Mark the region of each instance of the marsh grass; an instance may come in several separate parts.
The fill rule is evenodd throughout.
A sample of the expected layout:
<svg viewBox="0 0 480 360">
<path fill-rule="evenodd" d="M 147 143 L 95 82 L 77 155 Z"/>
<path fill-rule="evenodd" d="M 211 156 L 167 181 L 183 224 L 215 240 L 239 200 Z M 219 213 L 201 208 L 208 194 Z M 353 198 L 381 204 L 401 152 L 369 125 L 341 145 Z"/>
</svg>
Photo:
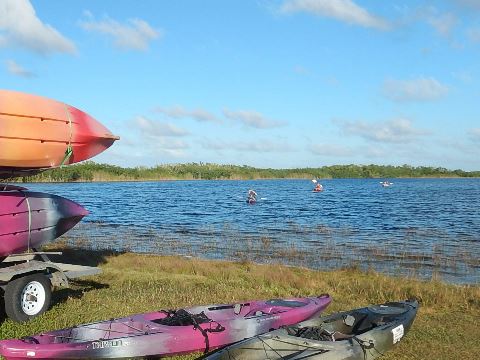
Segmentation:
<svg viewBox="0 0 480 360">
<path fill-rule="evenodd" d="M 416 297 L 421 303 L 421 307 L 411 331 L 393 351 L 387 354 L 383 359 L 437 359 L 477 359 L 480 352 L 479 332 L 480 306 L 480 287 L 448 285 L 439 281 L 422 281 L 407 277 L 390 277 L 371 270 L 363 271 L 355 266 L 333 271 L 316 271 L 298 267 L 289 267 L 276 264 L 262 265 L 252 263 L 246 260 L 234 262 L 172 256 L 145 255 L 128 253 L 81 251 L 74 251 L 66 249 L 63 260 L 79 263 L 98 264 L 103 270 L 103 274 L 81 281 L 75 282 L 72 289 L 55 292 L 52 310 L 27 324 L 17 324 L 5 319 L 0 325 L 0 338 L 20 337 L 40 332 L 92 321 L 100 320 L 160 309 L 175 308 L 198 304 L 229 303 L 252 299 L 315 295 L 327 292 L 335 299 L 326 313 L 379 303 Z M 196 355 L 177 357 L 177 359 L 194 359 Z"/>
<path fill-rule="evenodd" d="M 243 233 L 228 223 L 221 229 L 206 227 L 195 231 L 179 228 L 174 231 L 162 232 L 153 228 L 140 228 L 118 227 L 113 232 L 110 225 L 99 223 L 85 223 L 81 224 L 60 241 L 71 247 L 82 249 L 106 250 L 115 249 L 130 252 L 140 252 L 164 255 L 192 255 L 209 259 L 239 260 L 268 264 L 274 263 L 318 269 L 338 269 L 357 263 L 364 270 L 372 269 L 389 274 L 414 274 L 425 279 L 430 279 L 434 276 L 445 280 L 480 284 L 480 252 L 476 250 L 478 246 L 469 247 L 470 242 L 459 240 L 452 246 L 451 239 L 445 240 L 440 233 L 435 235 L 439 238 L 429 246 L 419 245 L 419 238 L 426 236 L 421 229 L 406 229 L 404 239 L 377 241 L 359 241 L 355 236 L 355 229 L 334 229 L 322 224 L 312 227 L 302 227 L 292 222 L 288 224 L 288 231 L 279 235 L 266 232 L 250 234 Z"/>
</svg>

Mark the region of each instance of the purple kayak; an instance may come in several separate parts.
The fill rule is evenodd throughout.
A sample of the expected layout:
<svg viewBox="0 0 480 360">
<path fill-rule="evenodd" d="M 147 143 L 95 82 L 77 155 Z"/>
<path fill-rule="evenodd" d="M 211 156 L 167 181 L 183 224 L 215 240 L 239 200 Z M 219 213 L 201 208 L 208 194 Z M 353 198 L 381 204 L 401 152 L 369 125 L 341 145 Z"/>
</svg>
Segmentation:
<svg viewBox="0 0 480 360">
<path fill-rule="evenodd" d="M 65 233 L 77 224 L 82 218 L 88 214 L 88 211 L 78 204 L 62 197 L 39 192 L 25 191 L 20 188 L 16 188 L 9 186 L 6 191 L 0 191 L 0 258 L 16 253 L 22 252 L 30 248 L 35 248 L 45 242 L 53 240 Z"/>
<path fill-rule="evenodd" d="M 265 301 L 252 301 L 227 305 L 200 306 L 176 310 L 153 312 L 100 322 L 81 325 L 70 328 L 45 333 L 17 340 L 0 340 L 0 355 L 7 359 L 79 359 L 122 358 L 178 355 L 198 351 L 207 351 L 276 329 L 282 326 L 294 324 L 307 319 L 324 310 L 332 302 L 329 294 L 316 297 L 281 299 L 276 299 Z"/>
</svg>

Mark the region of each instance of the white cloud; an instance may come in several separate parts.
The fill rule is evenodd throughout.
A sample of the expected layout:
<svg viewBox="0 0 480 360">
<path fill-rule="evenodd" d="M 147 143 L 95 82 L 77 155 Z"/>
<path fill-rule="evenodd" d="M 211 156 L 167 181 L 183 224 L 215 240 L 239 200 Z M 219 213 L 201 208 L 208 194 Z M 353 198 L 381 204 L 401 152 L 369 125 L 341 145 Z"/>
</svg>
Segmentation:
<svg viewBox="0 0 480 360">
<path fill-rule="evenodd" d="M 397 119 L 389 121 L 379 122 L 347 121 L 338 120 L 334 121 L 341 128 L 345 134 L 359 136 L 369 141 L 385 143 L 409 143 L 415 141 L 419 137 L 429 134 L 429 131 L 414 128 L 411 121 L 407 119 Z"/>
<path fill-rule="evenodd" d="M 477 141 L 480 143 L 480 128 L 474 128 L 469 130 L 469 134 L 472 140 Z"/>
<path fill-rule="evenodd" d="M 18 64 L 13 60 L 6 60 L 5 63 L 8 72 L 14 75 L 27 78 L 30 78 L 35 76 L 35 74 L 27 70 Z"/>
<path fill-rule="evenodd" d="M 467 34 L 470 40 L 475 43 L 480 43 L 480 28 L 472 28 L 467 31 Z"/>
<path fill-rule="evenodd" d="M 142 133 L 151 137 L 159 138 L 160 137 L 180 137 L 185 136 L 189 134 L 187 130 L 178 127 L 172 124 L 168 123 L 164 123 L 156 121 L 151 120 L 141 116 L 140 116 L 135 119 L 135 123 Z"/>
<path fill-rule="evenodd" d="M 436 100 L 446 95 L 449 91 L 448 87 L 437 80 L 433 78 L 428 78 L 422 77 L 417 79 L 405 80 L 399 80 L 389 79 L 384 82 L 383 89 L 384 95 L 394 101 L 404 102 L 415 101 L 429 101 Z"/>
<path fill-rule="evenodd" d="M 76 53 L 76 48 L 73 42 L 65 37 L 53 27 L 44 23 L 38 18 L 32 5 L 29 0 L 0 0 L 0 47 L 17 47 L 22 48 L 44 55 L 57 52 L 62 53 Z"/>
<path fill-rule="evenodd" d="M 154 148 L 158 149 L 171 150 L 181 150 L 188 149 L 190 146 L 184 141 L 180 139 L 175 139 L 163 137 L 155 137 Z"/>
<path fill-rule="evenodd" d="M 459 20 L 455 14 L 451 12 L 442 13 L 439 9 L 434 6 L 430 5 L 426 5 L 424 6 L 420 6 L 414 9 L 412 13 L 407 16 L 407 20 L 416 20 L 424 22 L 433 27 L 438 34 L 445 37 L 449 36 L 452 30 L 459 21 Z"/>
<path fill-rule="evenodd" d="M 246 152 L 269 153 L 275 152 L 279 153 L 296 151 L 290 144 L 285 141 L 281 141 L 277 142 L 272 140 L 262 139 L 254 141 L 247 141 L 243 142 L 239 141 L 231 141 L 227 142 L 222 140 L 216 140 L 206 139 L 200 144 L 203 148 L 208 150 L 223 151 L 228 150 L 240 152 Z"/>
<path fill-rule="evenodd" d="M 81 27 L 85 30 L 104 34 L 113 38 L 115 46 L 122 49 L 129 50 L 138 50 L 142 51 L 147 50 L 149 46 L 149 42 L 162 36 L 162 32 L 151 27 L 146 21 L 139 19 L 129 19 L 127 24 L 122 24 L 115 20 L 108 18 L 108 17 L 100 21 L 95 21 L 91 13 L 87 11 L 83 13 L 86 14 L 87 20 L 80 22 Z"/>
<path fill-rule="evenodd" d="M 470 134 L 470 139 L 474 142 L 465 142 L 465 139 L 453 138 L 439 140 L 438 143 L 443 151 L 442 156 L 446 156 L 444 155 L 447 154 L 451 156 L 455 151 L 468 156 L 463 158 L 462 161 L 467 161 L 470 159 L 478 159 L 478 144 L 480 147 L 480 136 L 477 138 L 478 142 L 475 141 L 475 136 L 472 134 Z M 458 156 L 451 157 L 451 159 L 455 161 L 459 161 Z"/>
<path fill-rule="evenodd" d="M 226 118 L 233 121 L 239 122 L 248 127 L 251 127 L 259 129 L 268 129 L 281 127 L 286 125 L 286 122 L 269 119 L 257 112 L 253 111 L 247 111 L 243 110 L 237 111 L 231 111 L 227 109 L 222 111 Z"/>
<path fill-rule="evenodd" d="M 351 0 L 286 0 L 281 7 L 281 11 L 286 13 L 299 12 L 305 12 L 320 16 L 333 18 L 347 23 L 375 29 L 386 30 L 390 29 L 390 24 L 384 19 L 370 13 L 365 9 L 357 5 Z"/>
<path fill-rule="evenodd" d="M 316 155 L 324 156 L 329 157 L 349 157 L 355 155 L 355 152 L 349 147 L 341 145 L 333 144 L 329 144 L 324 143 L 320 144 L 310 144 L 307 149 L 312 153 Z"/>
<path fill-rule="evenodd" d="M 136 145 L 136 147 L 151 154 L 151 156 L 160 155 L 176 158 L 182 157 L 186 155 L 185 150 L 190 148 L 189 144 L 181 138 L 189 134 L 186 130 L 179 128 L 172 124 L 155 121 L 139 116 L 134 120 L 134 124 L 140 131 L 140 136 Z"/>
<path fill-rule="evenodd" d="M 464 83 L 470 83 L 473 81 L 473 77 L 471 73 L 467 71 L 461 70 L 462 71 L 452 72 L 452 76 L 456 79 Z"/>
<path fill-rule="evenodd" d="M 447 13 L 440 15 L 433 15 L 428 18 L 427 21 L 440 35 L 444 36 L 448 36 L 458 21 L 457 17 L 451 13 Z"/>
<path fill-rule="evenodd" d="M 462 6 L 472 9 L 476 10 L 480 10 L 480 1 L 478 0 L 452 0 L 456 3 Z"/>
<path fill-rule="evenodd" d="M 215 115 L 205 110 L 200 108 L 189 110 L 183 107 L 179 106 L 175 106 L 170 108 L 158 107 L 154 110 L 165 115 L 170 118 L 179 119 L 187 118 L 191 118 L 197 121 L 202 122 L 206 122 L 221 123 L 223 120 L 218 119 Z"/>
</svg>

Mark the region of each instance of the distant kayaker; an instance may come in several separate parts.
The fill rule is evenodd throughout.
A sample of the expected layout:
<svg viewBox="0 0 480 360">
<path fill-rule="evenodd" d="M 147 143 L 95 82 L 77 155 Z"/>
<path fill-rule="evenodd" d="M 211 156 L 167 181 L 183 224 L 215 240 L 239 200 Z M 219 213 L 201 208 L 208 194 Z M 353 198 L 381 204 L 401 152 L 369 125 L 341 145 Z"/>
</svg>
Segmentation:
<svg viewBox="0 0 480 360">
<path fill-rule="evenodd" d="M 319 192 L 323 191 L 323 187 L 320 183 L 316 183 L 316 185 L 314 189 L 314 192 Z"/>
<path fill-rule="evenodd" d="M 252 204 L 256 203 L 258 194 L 253 190 L 251 188 L 249 191 L 248 189 L 247 202 L 247 203 Z"/>
</svg>

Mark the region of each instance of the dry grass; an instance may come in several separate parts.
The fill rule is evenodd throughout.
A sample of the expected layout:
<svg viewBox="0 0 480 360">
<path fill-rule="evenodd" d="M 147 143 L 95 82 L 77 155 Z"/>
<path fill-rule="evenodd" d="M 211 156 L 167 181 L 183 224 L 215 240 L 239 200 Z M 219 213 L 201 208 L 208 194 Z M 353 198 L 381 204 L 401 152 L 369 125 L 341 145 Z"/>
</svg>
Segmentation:
<svg viewBox="0 0 480 360">
<path fill-rule="evenodd" d="M 160 309 L 181 307 L 197 304 L 227 303 L 256 298 L 265 298 L 316 295 L 327 292 L 335 299 L 328 309 L 327 313 L 382 302 L 417 297 L 422 305 L 411 331 L 396 349 L 386 355 L 383 359 L 477 359 L 480 352 L 479 332 L 480 306 L 480 286 L 454 286 L 435 281 L 421 281 L 411 278 L 398 278 L 386 276 L 372 271 L 363 272 L 355 268 L 332 271 L 319 271 L 276 265 L 259 265 L 247 262 L 208 261 L 191 258 L 131 254 L 99 253 L 83 253 L 83 258 L 69 260 L 83 262 L 88 259 L 89 263 L 99 263 L 103 270 L 102 274 L 84 281 L 77 282 L 71 290 L 56 291 L 54 307 L 47 313 L 27 324 L 16 324 L 6 319 L 0 325 L 0 338 L 19 337 L 53 329 L 70 326 L 80 323 Z M 180 357 L 179 359 L 193 359 L 195 355 Z"/>
</svg>

